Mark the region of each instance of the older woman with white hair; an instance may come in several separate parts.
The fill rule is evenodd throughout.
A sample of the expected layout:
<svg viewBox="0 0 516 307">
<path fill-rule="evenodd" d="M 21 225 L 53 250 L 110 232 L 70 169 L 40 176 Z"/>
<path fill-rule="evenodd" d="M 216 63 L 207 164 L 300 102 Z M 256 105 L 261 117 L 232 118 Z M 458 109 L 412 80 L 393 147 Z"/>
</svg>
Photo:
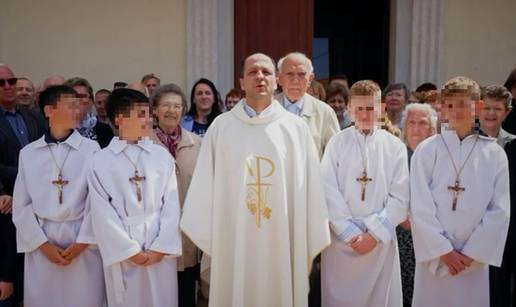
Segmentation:
<svg viewBox="0 0 516 307">
<path fill-rule="evenodd" d="M 410 160 L 412 155 L 418 144 L 427 138 L 435 134 L 437 130 L 438 117 L 437 113 L 429 104 L 411 103 L 404 110 L 401 117 L 401 121 L 403 129 L 402 136 L 407 146 L 409 165 L 410 170 Z M 399 247 L 403 296 L 403 306 L 411 306 L 413 290 L 415 266 L 415 259 L 409 219 L 397 226 L 397 234 Z"/>
</svg>

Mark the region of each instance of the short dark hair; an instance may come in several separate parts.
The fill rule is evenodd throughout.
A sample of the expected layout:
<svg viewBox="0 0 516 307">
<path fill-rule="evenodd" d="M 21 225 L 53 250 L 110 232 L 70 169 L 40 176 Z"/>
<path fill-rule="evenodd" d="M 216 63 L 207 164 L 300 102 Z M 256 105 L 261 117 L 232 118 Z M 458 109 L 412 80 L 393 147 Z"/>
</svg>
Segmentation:
<svg viewBox="0 0 516 307">
<path fill-rule="evenodd" d="M 428 82 L 427 82 L 420 85 L 416 88 L 415 92 L 427 92 L 433 90 L 437 90 L 437 86 L 435 84 Z"/>
<path fill-rule="evenodd" d="M 331 76 L 330 78 L 330 82 L 334 80 L 339 79 L 349 81 L 348 77 L 346 77 L 348 76 L 342 73 L 338 73 L 336 74 Z"/>
<path fill-rule="evenodd" d="M 405 99 L 408 100 L 410 96 L 410 93 L 407 86 L 403 83 L 392 83 L 394 84 L 389 84 L 384 90 L 382 94 L 383 94 L 383 97 L 381 98 L 385 99 L 386 95 L 390 92 L 396 90 L 403 90 L 404 92 Z"/>
<path fill-rule="evenodd" d="M 116 126 L 115 122 L 115 118 L 120 114 L 126 115 L 130 107 L 136 104 L 141 103 L 149 103 L 148 98 L 142 93 L 136 90 L 129 89 L 125 88 L 118 88 L 113 91 L 109 97 L 106 106 L 106 112 L 108 117 L 112 124 Z"/>
<path fill-rule="evenodd" d="M 96 95 L 101 93 L 105 93 L 109 95 L 110 93 L 111 95 L 111 91 L 107 89 L 104 88 L 99 90 L 94 94 Z"/>
<path fill-rule="evenodd" d="M 59 85 L 53 86 L 47 88 L 40 93 L 38 101 L 41 112 L 44 116 L 44 110 L 45 106 L 50 105 L 55 106 L 62 96 L 67 95 L 74 97 L 77 97 L 77 92 L 71 87 L 64 85 Z"/>
<path fill-rule="evenodd" d="M 348 87 L 344 85 L 337 83 L 330 83 L 326 91 L 326 102 L 327 102 L 333 97 L 337 95 L 341 95 L 344 99 L 346 106 L 349 102 L 350 96 L 350 92 Z"/>
</svg>

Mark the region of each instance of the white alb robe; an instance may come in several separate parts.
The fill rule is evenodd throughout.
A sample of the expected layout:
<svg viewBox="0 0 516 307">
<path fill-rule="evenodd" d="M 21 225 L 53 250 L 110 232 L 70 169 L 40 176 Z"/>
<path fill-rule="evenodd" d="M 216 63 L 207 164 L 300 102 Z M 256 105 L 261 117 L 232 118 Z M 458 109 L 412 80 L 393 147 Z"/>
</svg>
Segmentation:
<svg viewBox="0 0 516 307">
<path fill-rule="evenodd" d="M 92 230 L 89 204 L 87 200 L 88 195 L 87 176 L 89 159 L 100 149 L 97 143 L 82 136 L 75 130 L 64 142 L 47 144 L 44 136 L 23 148 L 20 153 L 18 174 L 16 180 L 13 198 L 13 218 L 17 231 L 17 250 L 25 254 L 24 306 L 50 307 L 63 306 L 94 307 L 103 305 L 105 301 L 105 289 L 101 257 L 96 246 Z M 47 241 L 61 248 L 65 249 L 74 243 L 92 244 L 66 266 L 62 266 L 52 263 L 38 248 Z M 62 172 L 63 180 L 69 180 L 63 189 L 63 203 L 59 204 L 58 189 L 51 182 L 58 179 L 58 169 L 49 150 L 51 149 L 59 166 L 63 165 Z M 63 163 L 68 152 L 68 156 L 64 165 Z"/>
<path fill-rule="evenodd" d="M 508 164 L 505 152 L 492 138 L 478 136 L 478 141 L 460 176 L 460 186 L 466 189 L 458 195 L 456 211 L 452 211 L 453 193 L 447 188 L 454 185 L 456 175 L 448 152 L 440 135 L 436 135 L 419 144 L 411 159 L 411 207 L 412 227 L 416 264 L 413 306 L 417 307 L 444 306 L 489 306 L 489 290 L 488 265 L 500 266 L 508 228 L 510 206 Z M 475 143 L 476 135 L 470 135 L 461 141 L 454 132 L 443 131 L 442 134 L 454 159 L 457 168 L 460 169 Z M 474 259 L 472 266 L 455 276 L 451 276 L 446 265 L 440 261 L 439 257 L 454 249 Z"/>
<path fill-rule="evenodd" d="M 354 127 L 349 127 L 339 133 L 330 140 L 322 160 L 322 172 L 332 231 L 332 245 L 322 252 L 321 268 L 322 290 L 322 305 L 327 307 L 350 306 L 402 306 L 401 279 L 395 227 L 407 217 L 409 194 L 409 184 L 407 154 L 405 145 L 397 138 L 384 130 L 375 130 L 366 137 Z M 377 246 L 366 255 L 359 255 L 347 244 L 352 238 L 366 231 L 372 234 L 378 241 Z M 373 180 L 366 184 L 365 201 L 361 199 L 362 185 L 356 179 L 363 176 L 364 160 L 366 161 L 367 176 Z"/>
<path fill-rule="evenodd" d="M 180 213 L 173 157 L 163 148 L 145 137 L 136 144 L 130 144 L 115 137 L 108 146 L 95 154 L 88 177 L 90 189 L 93 227 L 105 267 L 105 276 L 109 306 L 177 306 L 177 293 L 176 258 L 181 255 L 181 238 L 179 228 L 179 219 Z M 140 266 L 131 262 L 129 258 L 144 250 L 151 250 L 167 254 L 159 263 L 148 266 Z M 135 184 L 128 180 L 134 176 L 134 167 L 122 152 L 123 150 L 137 166 L 140 176 L 145 176 L 145 180 L 141 183 L 142 201 L 138 202 Z"/>
<path fill-rule="evenodd" d="M 211 256 L 211 275 L 209 305 L 213 307 L 294 306 L 299 307 L 308 306 L 308 277 L 313 258 L 330 243 L 327 210 L 320 178 L 318 156 L 308 128 L 297 116 L 289 113 L 276 101 L 260 115 L 251 118 L 245 113 L 242 101 L 229 112 L 219 116 L 212 124 L 204 137 L 196 167 L 184 206 L 181 227 L 185 234 L 206 253 Z"/>
</svg>

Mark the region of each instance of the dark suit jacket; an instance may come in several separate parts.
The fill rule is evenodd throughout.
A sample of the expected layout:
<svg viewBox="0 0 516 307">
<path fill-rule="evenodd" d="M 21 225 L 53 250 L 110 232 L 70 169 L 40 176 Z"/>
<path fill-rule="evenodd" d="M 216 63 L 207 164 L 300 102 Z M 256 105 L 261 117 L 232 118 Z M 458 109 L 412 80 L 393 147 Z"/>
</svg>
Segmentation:
<svg viewBox="0 0 516 307">
<path fill-rule="evenodd" d="M 513 140 L 506 144 L 505 149 L 508 158 L 509 166 L 510 184 L 511 206 L 511 212 L 509 228 L 504 253 L 502 264 L 502 267 L 506 267 L 508 266 L 512 268 L 512 272 L 516 272 L 516 204 L 516 140 Z"/>
<path fill-rule="evenodd" d="M 12 195 L 18 168 L 18 158 L 21 145 L 4 115 L 0 112 L 0 181 L 3 187 L 3 194 Z M 0 214 L 0 280 L 5 281 L 12 281 L 18 278 L 23 272 L 17 272 L 19 261 L 16 252 L 15 229 L 11 215 Z M 42 136 L 46 129 L 46 123 L 40 115 L 30 110 L 19 109 L 28 131 L 29 142 L 34 141 Z"/>
</svg>

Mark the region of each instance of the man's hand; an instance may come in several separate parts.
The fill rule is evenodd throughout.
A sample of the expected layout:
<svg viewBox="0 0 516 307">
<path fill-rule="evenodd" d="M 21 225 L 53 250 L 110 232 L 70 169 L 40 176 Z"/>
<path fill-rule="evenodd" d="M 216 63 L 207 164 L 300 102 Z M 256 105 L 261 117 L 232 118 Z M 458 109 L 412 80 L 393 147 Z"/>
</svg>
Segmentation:
<svg viewBox="0 0 516 307">
<path fill-rule="evenodd" d="M 403 229 L 407 230 L 411 230 L 411 226 L 410 221 L 411 220 L 407 219 L 406 220 L 399 224 Z"/>
<path fill-rule="evenodd" d="M 448 266 L 449 272 L 452 276 L 454 276 L 465 270 L 466 268 L 470 266 L 473 260 L 467 256 L 463 255 L 458 252 L 455 250 L 441 256 L 440 260 Z"/>
<path fill-rule="evenodd" d="M 75 244 L 72 244 L 61 253 L 61 256 L 65 259 L 70 262 L 79 255 L 82 251 L 88 247 L 88 244 L 77 243 L 73 243 Z"/>
<path fill-rule="evenodd" d="M 137 265 L 145 266 L 148 261 L 149 261 L 149 257 L 147 253 L 145 252 L 139 252 L 139 253 L 129 258 L 130 261 Z"/>
<path fill-rule="evenodd" d="M 47 241 L 39 247 L 39 248 L 43 254 L 47 257 L 49 261 L 58 265 L 66 265 L 70 264 L 70 261 L 66 259 L 62 256 L 63 250 L 60 248 L 52 244 Z"/>
<path fill-rule="evenodd" d="M 0 213 L 3 214 L 8 214 L 12 212 L 12 197 L 8 195 L 4 195 L 0 196 Z"/>
<path fill-rule="evenodd" d="M 375 248 L 378 242 L 377 241 L 372 235 L 366 232 L 359 235 L 358 235 L 352 239 L 349 243 L 352 249 L 357 253 L 361 255 L 367 254 L 368 253 Z"/>
<path fill-rule="evenodd" d="M 13 291 L 13 284 L 12 282 L 8 282 L 0 281 L 0 301 L 4 300 L 8 298 L 12 295 Z"/>
<path fill-rule="evenodd" d="M 154 250 L 150 250 L 145 252 L 147 254 L 148 258 L 149 259 L 147 263 L 145 263 L 145 266 L 147 266 L 160 262 L 166 254 L 160 252 L 152 251 Z"/>
</svg>

